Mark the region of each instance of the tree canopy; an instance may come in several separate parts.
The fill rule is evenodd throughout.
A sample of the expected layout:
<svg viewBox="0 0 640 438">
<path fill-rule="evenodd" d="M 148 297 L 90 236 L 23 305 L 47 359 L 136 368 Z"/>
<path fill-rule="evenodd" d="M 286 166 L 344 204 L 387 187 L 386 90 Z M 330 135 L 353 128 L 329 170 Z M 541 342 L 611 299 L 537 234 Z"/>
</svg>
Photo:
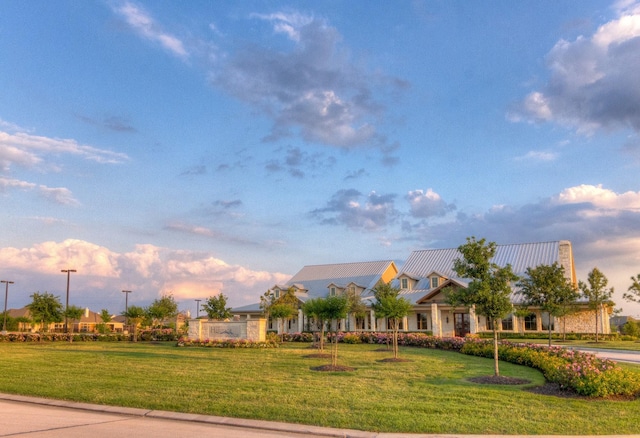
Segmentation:
<svg viewBox="0 0 640 438">
<path fill-rule="evenodd" d="M 219 320 L 223 320 L 232 317 L 231 308 L 227 307 L 227 298 L 224 294 L 220 293 L 216 296 L 212 296 L 207 299 L 204 304 L 201 305 L 201 309 L 206 312 L 208 319 Z"/>
<path fill-rule="evenodd" d="M 400 289 L 392 287 L 390 284 L 380 283 L 373 290 L 375 301 L 371 304 L 377 318 L 385 318 L 390 324 L 392 331 L 393 351 L 394 359 L 398 359 L 398 334 L 400 323 L 403 319 L 412 310 L 412 304 L 406 299 L 399 296 Z"/>
<path fill-rule="evenodd" d="M 549 314 L 549 347 L 551 344 L 551 334 L 552 330 L 551 317 L 561 317 L 566 316 L 573 303 L 579 298 L 579 294 L 577 290 L 571 282 L 565 275 L 564 267 L 555 262 L 551 265 L 540 265 L 534 268 L 530 267 L 526 269 L 526 277 L 520 280 L 517 284 L 524 299 L 524 307 L 537 307 Z"/>
<path fill-rule="evenodd" d="M 640 302 L 640 274 L 631 277 L 632 284 L 629 287 L 627 291 L 622 295 L 625 300 L 636 302 Z"/>
<path fill-rule="evenodd" d="M 55 296 L 47 292 L 42 293 L 36 292 L 30 296 L 32 299 L 32 302 L 26 306 L 29 310 L 33 321 L 41 322 L 41 331 L 46 331 L 51 323 L 63 321 L 63 307 L 58 296 Z"/>
<path fill-rule="evenodd" d="M 595 266 L 589 273 L 586 283 L 581 281 L 579 283 L 579 288 L 582 294 L 588 301 L 590 309 L 594 310 L 595 316 L 595 341 L 598 342 L 598 316 L 603 306 L 613 306 L 614 304 L 611 298 L 614 292 L 614 288 L 607 288 L 608 280 L 604 274 Z"/>
<path fill-rule="evenodd" d="M 156 326 L 170 318 L 175 318 L 178 313 L 178 306 L 171 293 L 163 295 L 160 299 L 155 299 L 152 303 L 146 310 L 147 314 L 152 320 L 154 326 Z"/>
<path fill-rule="evenodd" d="M 477 314 L 484 315 L 492 322 L 494 343 L 494 367 L 495 375 L 499 377 L 498 348 L 497 328 L 499 322 L 512 311 L 513 307 L 511 300 L 511 283 L 517 281 L 518 277 L 513 273 L 510 265 L 502 267 L 491 261 L 496 251 L 496 242 L 486 242 L 485 238 L 478 240 L 474 237 L 469 237 L 464 245 L 459 246 L 458 250 L 462 256 L 454 261 L 454 270 L 459 277 L 471 280 L 467 288 L 461 288 L 453 289 L 447 297 L 447 301 L 453 306 L 462 305 L 468 308 L 474 307 Z"/>
</svg>

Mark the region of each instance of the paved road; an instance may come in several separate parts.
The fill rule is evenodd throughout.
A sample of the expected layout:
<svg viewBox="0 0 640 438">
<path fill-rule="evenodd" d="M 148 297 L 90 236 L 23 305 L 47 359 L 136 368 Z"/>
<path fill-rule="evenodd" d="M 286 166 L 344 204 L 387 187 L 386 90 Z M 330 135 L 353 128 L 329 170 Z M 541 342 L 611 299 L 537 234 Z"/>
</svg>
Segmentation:
<svg viewBox="0 0 640 438">
<path fill-rule="evenodd" d="M 583 347 L 574 349 L 585 352 L 594 354 L 599 357 L 603 358 L 607 358 L 615 361 L 633 363 L 640 364 L 640 351 L 616 350 L 611 350 L 595 348 L 581 348 Z"/>
</svg>

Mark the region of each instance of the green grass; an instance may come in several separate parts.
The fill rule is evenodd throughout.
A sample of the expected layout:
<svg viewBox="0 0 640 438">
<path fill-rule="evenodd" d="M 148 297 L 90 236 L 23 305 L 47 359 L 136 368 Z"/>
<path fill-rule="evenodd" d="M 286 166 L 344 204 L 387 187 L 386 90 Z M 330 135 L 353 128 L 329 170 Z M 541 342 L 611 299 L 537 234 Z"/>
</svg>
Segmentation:
<svg viewBox="0 0 640 438">
<path fill-rule="evenodd" d="M 471 383 L 467 378 L 492 374 L 493 361 L 452 352 L 413 348 L 401 348 L 401 357 L 412 361 L 393 363 L 379 361 L 391 355 L 369 345 L 340 345 L 340 363 L 357 369 L 347 373 L 312 372 L 312 367 L 328 363 L 327 359 L 315 359 L 304 357 L 314 352 L 305 344 L 289 344 L 275 350 L 178 348 L 173 344 L 81 343 L 12 344 L 3 343 L 0 347 L 0 392 L 29 395 L 102 404 L 298 423 L 373 431 L 460 434 L 637 434 L 640 421 L 640 400 L 626 401 L 564 399 L 525 392 L 524 387 L 544 384 L 544 379 L 537 370 L 501 362 L 501 374 L 531 379 L 532 385 L 516 386 L 490 386 Z"/>
<path fill-rule="evenodd" d="M 569 341 L 552 340 L 552 345 L 557 346 L 585 348 L 591 348 L 604 349 L 617 350 L 640 351 L 640 341 L 623 341 L 619 340 L 613 341 L 604 341 L 600 340 L 599 342 L 584 340 L 567 340 Z M 527 343 L 533 343 L 537 344 L 548 345 L 548 339 L 505 339 L 506 341 L 520 343 L 518 342 Z"/>
</svg>

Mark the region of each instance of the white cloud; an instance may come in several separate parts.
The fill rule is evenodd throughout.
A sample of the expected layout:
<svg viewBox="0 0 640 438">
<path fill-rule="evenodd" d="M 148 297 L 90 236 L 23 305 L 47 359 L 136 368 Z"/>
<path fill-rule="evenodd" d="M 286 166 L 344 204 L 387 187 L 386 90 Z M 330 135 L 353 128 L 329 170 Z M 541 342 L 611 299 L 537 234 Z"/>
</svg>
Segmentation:
<svg viewBox="0 0 640 438">
<path fill-rule="evenodd" d="M 126 22 L 143 37 L 153 42 L 159 43 L 164 49 L 181 58 L 187 58 L 189 54 L 181 40 L 175 36 L 163 31 L 153 18 L 141 7 L 131 2 L 125 2 L 113 9 L 125 18 Z"/>
<path fill-rule="evenodd" d="M 539 121 L 551 121 L 575 128 L 580 132 L 589 134 L 600 128 L 611 129 L 630 128 L 640 133 L 640 39 L 640 2 L 619 2 L 616 7 L 617 17 L 599 27 L 593 35 L 577 37 L 574 41 L 559 40 L 546 57 L 551 76 L 544 89 L 531 92 L 509 116 L 512 120 L 531 119 Z"/>
<path fill-rule="evenodd" d="M 555 161 L 559 155 L 555 152 L 543 151 L 528 151 L 524 156 L 516 157 L 515 160 L 518 161 L 527 161 L 548 162 Z"/>
<path fill-rule="evenodd" d="M 455 206 L 451 204 L 446 204 L 439 194 L 429 188 L 426 192 L 422 190 L 409 191 L 406 197 L 410 205 L 410 212 L 413 217 L 420 218 L 426 218 L 438 216 L 443 216 L 449 212 L 455 210 Z"/>
<path fill-rule="evenodd" d="M 640 192 L 629 191 L 619 194 L 609 189 L 603 188 L 601 184 L 595 186 L 584 184 L 582 185 L 565 189 L 555 198 L 556 202 L 565 204 L 588 203 L 597 209 L 620 210 L 635 210 L 640 211 Z"/>
<path fill-rule="evenodd" d="M 0 192 L 5 192 L 10 189 L 16 189 L 28 191 L 35 190 L 40 195 L 45 198 L 53 201 L 59 204 L 68 205 L 78 205 L 79 203 L 73 196 L 71 191 L 66 188 L 53 188 L 15 179 L 0 177 Z"/>
<path fill-rule="evenodd" d="M 253 270 L 249 267 L 229 264 L 209 254 L 182 250 L 173 250 L 148 244 L 138 244 L 131 252 L 121 253 L 90 242 L 74 239 L 69 239 L 61 242 L 42 242 L 27 248 L 0 247 L 0 264 L 6 274 L 20 279 L 22 289 L 30 287 L 34 290 L 51 290 L 50 285 L 62 285 L 60 269 L 74 269 L 78 271 L 72 274 L 73 302 L 94 309 L 105 307 L 117 308 L 120 304 L 119 291 L 123 289 L 134 290 L 130 301 L 146 305 L 163 293 L 171 292 L 177 300 L 204 298 L 220 292 L 229 297 L 233 306 L 257 301 L 260 295 L 273 284 L 286 281 L 291 277 L 283 273 Z M 61 291 L 60 286 L 53 291 Z"/>
</svg>

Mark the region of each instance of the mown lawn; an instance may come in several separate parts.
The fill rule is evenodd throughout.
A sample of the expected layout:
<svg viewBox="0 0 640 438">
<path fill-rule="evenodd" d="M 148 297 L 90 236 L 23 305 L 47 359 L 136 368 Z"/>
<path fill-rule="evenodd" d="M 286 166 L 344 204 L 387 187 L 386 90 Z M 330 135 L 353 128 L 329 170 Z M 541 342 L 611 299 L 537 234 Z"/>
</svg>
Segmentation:
<svg viewBox="0 0 640 438">
<path fill-rule="evenodd" d="M 610 341 L 599 341 L 599 342 L 584 340 L 570 340 L 566 341 L 556 340 L 552 340 L 552 346 L 559 346 L 590 349 L 588 348 L 619 350 L 640 351 L 640 341 L 624 341 L 620 340 Z M 504 339 L 510 342 L 520 343 L 533 343 L 545 345 L 548 345 L 548 339 Z"/>
<path fill-rule="evenodd" d="M 333 373 L 312 371 L 311 368 L 328 363 L 328 359 L 308 358 L 314 351 L 306 344 L 286 344 L 280 348 L 263 350 L 241 349 L 177 348 L 174 343 L 74 343 L 16 344 L 2 343 L 0 347 L 0 392 L 30 395 L 103 404 L 278 421 L 374 431 L 467 434 L 629 434 L 640 432 L 640 400 L 622 401 L 561 398 L 531 393 L 525 388 L 544 384 L 544 379 L 537 370 L 501 362 L 502 375 L 529 379 L 532 384 L 517 386 L 493 386 L 470 383 L 467 378 L 492 374 L 492 360 L 467 356 L 458 353 L 414 348 L 401 348 L 401 356 L 411 362 L 380 362 L 391 353 L 377 351 L 378 345 L 340 345 L 340 364 L 356 368 L 353 372 Z"/>
</svg>

